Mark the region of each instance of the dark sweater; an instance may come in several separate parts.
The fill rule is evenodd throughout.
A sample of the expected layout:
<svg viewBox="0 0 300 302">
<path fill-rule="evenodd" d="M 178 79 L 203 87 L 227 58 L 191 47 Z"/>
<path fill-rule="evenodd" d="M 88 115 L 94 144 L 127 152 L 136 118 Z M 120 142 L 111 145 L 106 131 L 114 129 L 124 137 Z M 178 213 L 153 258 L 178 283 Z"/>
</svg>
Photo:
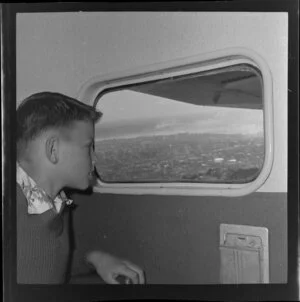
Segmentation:
<svg viewBox="0 0 300 302">
<path fill-rule="evenodd" d="M 28 214 L 27 209 L 28 204 L 25 195 L 17 183 L 17 283 L 27 283 L 25 284 L 36 283 L 44 284 L 63 283 L 66 281 L 66 275 L 69 263 L 69 216 L 70 212 L 69 207 L 64 205 L 59 214 L 52 209 L 40 214 Z"/>
</svg>

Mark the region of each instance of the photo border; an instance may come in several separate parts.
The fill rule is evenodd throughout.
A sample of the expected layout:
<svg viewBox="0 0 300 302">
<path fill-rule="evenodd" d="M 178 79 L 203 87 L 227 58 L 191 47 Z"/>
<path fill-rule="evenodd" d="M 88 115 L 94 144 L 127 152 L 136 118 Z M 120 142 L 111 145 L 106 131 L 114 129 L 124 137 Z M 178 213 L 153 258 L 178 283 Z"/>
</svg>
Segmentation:
<svg viewBox="0 0 300 302">
<path fill-rule="evenodd" d="M 147 299 L 188 299 L 205 301 L 210 300 L 250 301 L 257 300 L 286 301 L 299 299 L 297 255 L 299 210 L 298 206 L 299 196 L 299 176 L 298 172 L 299 162 L 299 118 L 298 114 L 299 104 L 299 72 L 298 68 L 299 58 L 298 44 L 299 40 L 299 2 L 295 0 L 275 1 L 263 0 L 259 1 L 238 0 L 234 1 L 162 2 L 146 2 L 140 3 L 134 2 L 116 3 L 112 2 L 86 3 L 44 3 L 1 4 L 1 39 L 2 49 L 1 56 L 2 88 L 1 96 L 2 116 L 2 199 L 3 239 L 2 243 L 3 255 L 4 301 L 85 301 Z M 159 285 L 132 286 L 120 285 L 117 291 L 113 286 L 89 285 L 24 285 L 16 284 L 16 209 L 14 201 L 16 199 L 15 182 L 16 154 L 14 129 L 16 118 L 16 13 L 51 12 L 103 11 L 217 11 L 240 12 L 288 12 L 288 18 L 288 129 L 288 252 L 288 284 L 232 285 Z"/>
</svg>

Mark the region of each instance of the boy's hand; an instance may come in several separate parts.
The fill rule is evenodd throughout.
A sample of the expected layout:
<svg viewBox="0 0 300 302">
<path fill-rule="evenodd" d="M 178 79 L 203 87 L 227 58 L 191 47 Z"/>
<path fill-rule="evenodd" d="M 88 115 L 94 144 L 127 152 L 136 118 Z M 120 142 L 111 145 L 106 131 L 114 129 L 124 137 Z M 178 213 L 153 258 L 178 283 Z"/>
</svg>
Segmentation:
<svg viewBox="0 0 300 302">
<path fill-rule="evenodd" d="M 93 251 L 88 254 L 86 258 L 89 263 L 93 265 L 97 272 L 106 283 L 111 284 L 121 284 L 118 280 L 118 276 L 124 276 L 127 284 L 131 283 L 132 284 L 144 284 L 145 282 L 144 273 L 142 269 L 137 266 L 126 260 L 122 260 L 115 257 L 106 253 L 99 251 Z"/>
</svg>

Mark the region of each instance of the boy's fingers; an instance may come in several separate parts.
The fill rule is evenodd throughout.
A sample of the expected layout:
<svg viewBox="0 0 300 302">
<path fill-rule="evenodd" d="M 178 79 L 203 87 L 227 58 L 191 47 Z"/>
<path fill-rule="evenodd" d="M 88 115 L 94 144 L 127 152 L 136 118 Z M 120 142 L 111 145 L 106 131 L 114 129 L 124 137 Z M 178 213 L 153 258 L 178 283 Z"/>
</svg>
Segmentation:
<svg viewBox="0 0 300 302">
<path fill-rule="evenodd" d="M 128 267 L 129 266 L 124 266 L 121 273 L 122 274 L 127 277 L 131 280 L 133 284 L 139 284 L 139 277 L 137 273 L 138 272 L 136 272 Z"/>
<path fill-rule="evenodd" d="M 109 276 L 107 281 L 105 281 L 109 284 L 120 284 L 116 279 L 111 276 Z"/>
<path fill-rule="evenodd" d="M 126 260 L 126 261 L 123 262 L 132 270 L 137 273 L 139 278 L 139 282 L 137 283 L 141 284 L 144 284 L 145 282 L 144 274 L 143 270 L 136 265 L 132 263 L 131 262 Z"/>
</svg>

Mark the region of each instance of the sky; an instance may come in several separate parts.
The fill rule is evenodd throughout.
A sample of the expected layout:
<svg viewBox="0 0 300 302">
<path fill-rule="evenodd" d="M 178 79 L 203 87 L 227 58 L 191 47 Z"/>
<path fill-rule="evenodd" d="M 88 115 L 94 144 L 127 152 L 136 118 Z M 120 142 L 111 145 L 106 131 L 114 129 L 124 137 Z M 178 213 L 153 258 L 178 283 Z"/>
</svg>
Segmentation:
<svg viewBox="0 0 300 302">
<path fill-rule="evenodd" d="M 232 134 L 240 133 L 247 134 L 255 134 L 263 131 L 263 114 L 262 110 L 204 106 L 195 105 L 146 94 L 127 90 L 122 91 L 106 93 L 99 101 L 96 108 L 103 112 L 103 116 L 100 122 L 96 126 L 96 138 L 101 135 L 101 128 L 111 128 L 115 125 L 128 125 L 136 121 L 141 120 L 145 122 L 149 122 L 155 118 L 155 125 L 149 128 L 149 134 L 154 132 L 161 134 L 168 134 L 180 132 L 202 133 L 208 132 Z M 131 132 L 139 132 L 138 129 L 129 128 Z M 112 132 L 114 136 L 118 136 L 118 129 Z M 120 129 L 120 133 L 124 136 L 125 129 Z M 143 129 L 142 133 L 148 132 Z M 187 117 L 182 119 L 178 117 Z"/>
</svg>

